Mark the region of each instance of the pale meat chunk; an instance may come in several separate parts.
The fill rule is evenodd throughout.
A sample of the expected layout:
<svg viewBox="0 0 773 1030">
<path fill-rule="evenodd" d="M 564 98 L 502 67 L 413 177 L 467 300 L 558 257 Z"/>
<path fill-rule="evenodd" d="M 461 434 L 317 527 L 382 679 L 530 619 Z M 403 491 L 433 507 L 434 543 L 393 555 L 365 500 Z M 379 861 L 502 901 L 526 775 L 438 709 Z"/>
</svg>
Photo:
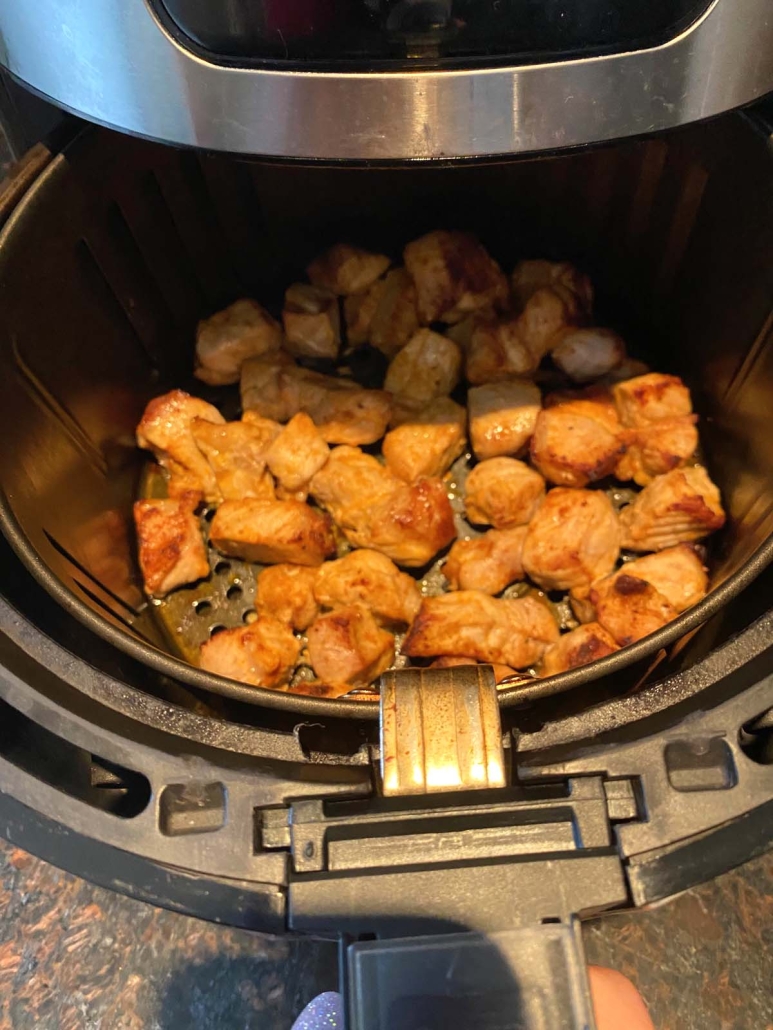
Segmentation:
<svg viewBox="0 0 773 1030">
<path fill-rule="evenodd" d="M 441 669 L 446 668 L 475 666 L 479 664 L 491 664 L 493 669 L 496 681 L 498 685 L 509 679 L 518 675 L 515 670 L 508 666 L 497 663 L 479 663 L 472 659 L 461 656 L 443 656 L 434 660 L 429 666 L 429 668 Z"/>
<path fill-rule="evenodd" d="M 318 606 L 314 592 L 314 586 L 317 569 L 304 566 L 284 563 L 270 566 L 261 571 L 257 580 L 255 606 L 259 616 L 271 616 L 298 631 L 304 631 L 318 614 Z"/>
<path fill-rule="evenodd" d="M 683 466 L 693 457 L 698 445 L 697 417 L 692 413 L 692 404 L 689 390 L 679 377 L 658 373 L 649 373 L 620 382 L 613 387 L 613 393 L 620 420 L 625 429 L 626 452 L 618 464 L 615 475 L 622 480 L 632 479 L 644 487 L 657 476 Z"/>
<path fill-rule="evenodd" d="M 437 479 L 424 479 L 415 484 L 406 484 L 371 456 L 365 454 L 357 448 L 339 447 L 333 450 L 326 465 L 311 481 L 310 492 L 318 502 L 327 509 L 352 545 L 377 550 L 385 554 L 398 564 L 413 567 L 423 566 L 452 541 L 455 534 L 452 509 L 443 483 Z"/>
<path fill-rule="evenodd" d="M 339 309 L 337 297 L 329 291 L 302 283 L 290 285 L 285 294 L 282 318 L 286 341 L 286 348 L 292 355 L 333 359 L 337 357 L 341 342 Z"/>
<path fill-rule="evenodd" d="M 479 537 L 466 540 L 457 540 L 452 546 L 447 560 L 442 569 L 451 590 L 478 590 L 490 595 L 498 594 L 511 584 L 524 578 L 522 554 L 526 530 L 525 525 L 506 530 L 491 530 Z"/>
<path fill-rule="evenodd" d="M 329 453 L 329 448 L 309 415 L 304 412 L 298 412 L 290 421 L 272 443 L 267 452 L 266 459 L 268 466 L 280 485 L 285 491 L 294 492 L 305 490 L 311 478 L 326 463 Z"/>
<path fill-rule="evenodd" d="M 523 565 L 528 576 L 545 590 L 571 590 L 579 597 L 586 596 L 592 583 L 613 570 L 619 554 L 620 532 L 617 516 L 608 498 L 601 492 L 558 487 L 549 491 L 528 527 L 523 552 Z"/>
<path fill-rule="evenodd" d="M 202 645 L 200 651 L 200 667 L 208 672 L 254 686 L 275 689 L 285 687 L 299 658 L 301 645 L 287 625 L 269 616 L 262 616 L 249 625 L 219 632 Z"/>
<path fill-rule="evenodd" d="M 335 544 L 329 517 L 300 502 L 291 500 L 279 501 L 248 499 L 240 501 L 225 501 L 217 510 L 210 529 L 210 543 L 223 554 L 262 564 L 290 563 L 314 567 L 335 552 Z"/>
<path fill-rule="evenodd" d="M 485 459 L 505 455 L 515 455 L 525 447 L 533 433 L 541 406 L 541 394 L 535 384 L 527 380 L 515 379 L 471 388 L 468 393 L 468 406 L 471 444 L 478 459 Z"/>
<path fill-rule="evenodd" d="M 309 658 L 315 673 L 324 683 L 346 683 L 356 686 L 368 685 L 389 668 L 394 659 L 395 645 L 394 636 L 379 625 L 367 607 L 355 604 L 319 615 L 309 628 L 307 633 Z"/>
<path fill-rule="evenodd" d="M 170 496 L 177 496 L 192 491 L 199 491 L 208 502 L 217 502 L 221 496 L 214 471 L 194 440 L 191 424 L 197 417 L 215 424 L 222 424 L 226 421 L 215 407 L 180 390 L 174 390 L 150 401 L 146 407 L 137 429 L 137 442 L 140 447 L 151 450 L 169 475 L 168 490 Z"/>
<path fill-rule="evenodd" d="M 198 500 L 198 494 L 193 493 L 174 498 L 138 500 L 134 505 L 134 517 L 139 550 L 139 562 L 146 591 L 151 596 L 162 597 L 178 587 L 207 577 L 210 571 L 199 521 L 193 513 Z"/>
<path fill-rule="evenodd" d="M 330 291 L 335 294 L 346 296 L 365 292 L 370 286 L 385 273 L 391 262 L 387 256 L 371 252 L 361 248 L 344 243 L 338 243 L 314 260 L 307 268 L 308 277 L 312 284 Z"/>
<path fill-rule="evenodd" d="M 597 622 L 589 622 L 561 636 L 558 642 L 547 651 L 540 667 L 540 674 L 544 677 L 556 675 L 589 664 L 620 649 L 612 635 Z"/>
<path fill-rule="evenodd" d="M 554 342 L 551 354 L 554 364 L 578 384 L 597 380 L 620 366 L 625 357 L 625 346 L 621 338 L 611 330 L 597 327 L 589 328 L 570 327 L 562 331 Z"/>
<path fill-rule="evenodd" d="M 196 335 L 196 361 L 195 376 L 210 385 L 224 385 L 238 382 L 242 365 L 247 359 L 278 351 L 282 342 L 282 333 L 279 325 L 261 305 L 250 299 L 242 299 L 198 324 Z"/>
<path fill-rule="evenodd" d="M 465 509 L 468 519 L 475 524 L 492 525 L 498 529 L 506 529 L 525 524 L 532 518 L 545 493 L 545 482 L 540 474 L 520 460 L 506 457 L 485 459 L 470 471 L 465 484 Z"/>
<path fill-rule="evenodd" d="M 343 308 L 346 327 L 346 335 L 347 343 L 351 346 L 359 347 L 370 342 L 372 322 L 387 285 L 386 278 L 377 280 L 365 293 L 351 295 L 345 298 Z"/>
<path fill-rule="evenodd" d="M 316 573 L 314 592 L 317 602 L 324 608 L 345 607 L 354 604 L 361 604 L 370 610 L 377 619 L 394 624 L 410 624 L 417 612 L 422 601 L 416 581 L 409 575 L 400 571 L 388 557 L 373 550 L 361 549 L 354 551 L 340 559 L 323 564 Z"/>
<path fill-rule="evenodd" d="M 512 273 L 511 284 L 514 299 L 520 307 L 524 307 L 530 298 L 538 289 L 551 288 L 563 294 L 567 301 L 573 300 L 578 314 L 587 315 L 591 312 L 593 301 L 593 289 L 589 277 L 579 271 L 568 262 L 554 262 L 542 259 L 532 259 L 519 262 Z"/>
<path fill-rule="evenodd" d="M 495 599 L 477 591 L 460 591 L 433 598 L 425 598 L 402 648 L 403 653 L 412 657 L 463 656 L 486 662 L 503 664 L 515 668 L 523 668 L 539 661 L 548 647 L 559 639 L 558 627 L 548 607 L 536 598 L 529 596 L 515 600 Z"/>
<path fill-rule="evenodd" d="M 582 487 L 612 474 L 624 449 L 620 436 L 621 430 L 613 403 L 608 395 L 602 392 L 585 396 L 547 398 L 545 406 L 538 416 L 530 445 L 532 461 L 548 481 L 563 486 Z"/>
<path fill-rule="evenodd" d="M 708 591 L 708 572 L 694 546 L 688 543 L 683 543 L 626 563 L 624 570 L 627 574 L 644 580 L 656 588 L 660 594 L 664 596 L 677 612 L 681 612 L 699 602 Z"/>
<path fill-rule="evenodd" d="M 726 519 L 718 489 L 702 466 L 697 465 L 673 471 L 657 477 L 639 493 L 631 504 L 622 509 L 619 519 L 622 533 L 622 547 L 635 551 L 660 551 L 680 543 L 699 540 L 723 526 Z"/>
<path fill-rule="evenodd" d="M 462 363 L 462 354 L 459 346 L 446 337 L 425 328 L 418 330 L 409 342 L 395 356 L 390 363 L 384 382 L 384 389 L 411 404 L 422 406 L 436 398 L 449 395 L 459 381 Z"/>
<path fill-rule="evenodd" d="M 450 323 L 458 321 L 471 312 L 506 303 L 508 291 L 507 281 L 500 268 L 475 237 L 466 233 L 438 230 L 430 233 L 408 244 L 404 251 L 405 266 L 416 286 L 419 318 L 422 323 L 428 324 L 438 320 Z"/>
<path fill-rule="evenodd" d="M 402 267 L 389 272 L 384 280 L 384 290 L 380 293 L 377 306 L 370 325 L 370 343 L 388 357 L 393 357 L 413 336 L 419 327 L 419 318 L 417 308 L 416 288 L 408 272 Z"/>
<path fill-rule="evenodd" d="M 277 354 L 247 360 L 242 367 L 240 383 L 241 404 L 243 411 L 243 419 L 259 417 L 281 423 L 288 421 L 300 408 L 296 389 L 294 389 L 290 374 L 295 367 L 295 363 L 291 357 L 283 352 Z"/>
<path fill-rule="evenodd" d="M 578 317 L 573 295 L 560 292 L 553 288 L 538 289 L 526 303 L 519 317 L 519 331 L 521 339 L 533 356 L 535 363 L 539 363 L 543 356 L 550 352 L 560 337 L 561 332 Z"/>
<path fill-rule="evenodd" d="M 659 629 L 677 617 L 677 612 L 654 586 L 644 580 L 631 575 L 624 570 L 595 584 L 588 597 L 595 608 L 597 622 L 612 635 L 621 648 L 640 640 Z"/>
<path fill-rule="evenodd" d="M 467 417 L 465 409 L 446 396 L 434 400 L 417 414 L 386 434 L 382 446 L 382 451 L 387 467 L 403 480 L 412 483 L 421 478 L 441 476 L 463 452 L 466 444 L 466 423 Z"/>
<path fill-rule="evenodd" d="M 238 500 L 244 498 L 256 498 L 273 499 L 275 495 L 273 479 L 266 466 L 266 456 L 270 440 L 268 429 L 245 422 L 231 422 L 219 425 L 197 418 L 192 420 L 191 427 L 196 444 L 207 459 L 215 475 L 220 494 L 224 500 Z M 278 423 L 271 423 L 277 433 L 282 430 Z"/>
<path fill-rule="evenodd" d="M 465 349 L 465 375 L 470 384 L 482 384 L 510 377 L 528 375 L 534 372 L 539 364 L 523 337 L 521 316 L 511 316 L 501 319 L 482 319 L 471 328 L 470 337 Z"/>
</svg>

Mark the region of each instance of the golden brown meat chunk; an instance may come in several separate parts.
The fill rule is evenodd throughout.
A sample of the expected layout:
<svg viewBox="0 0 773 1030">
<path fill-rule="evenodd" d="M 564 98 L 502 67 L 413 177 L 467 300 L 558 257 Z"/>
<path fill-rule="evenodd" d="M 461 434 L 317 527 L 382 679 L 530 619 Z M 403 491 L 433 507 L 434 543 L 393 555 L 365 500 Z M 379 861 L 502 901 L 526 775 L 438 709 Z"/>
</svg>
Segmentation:
<svg viewBox="0 0 773 1030">
<path fill-rule="evenodd" d="M 621 547 L 636 551 L 659 551 L 679 543 L 699 540 L 725 525 L 725 516 L 719 491 L 702 466 L 697 465 L 673 471 L 657 477 L 639 493 L 631 504 L 622 509 L 619 520 L 622 533 Z"/>
<path fill-rule="evenodd" d="M 452 546 L 447 560 L 443 568 L 443 572 L 452 590 L 478 590 L 490 595 L 497 595 L 513 582 L 523 579 L 522 551 L 526 532 L 526 526 L 520 526 L 513 529 L 501 530 L 492 529 L 481 536 L 467 540 L 457 540 Z"/>
<path fill-rule="evenodd" d="M 462 453 L 466 444 L 466 425 L 467 415 L 465 409 L 446 396 L 434 400 L 417 414 L 386 434 L 382 446 L 382 452 L 388 468 L 405 481 L 412 483 L 422 478 L 441 476 Z"/>
<path fill-rule="evenodd" d="M 378 620 L 395 624 L 410 624 L 417 612 L 422 601 L 416 581 L 409 575 L 400 571 L 390 559 L 379 552 L 367 549 L 358 549 L 340 559 L 323 564 L 316 573 L 314 591 L 317 602 L 324 608 L 345 607 L 354 604 L 361 604 L 370 610 Z"/>
<path fill-rule="evenodd" d="M 469 313 L 506 302 L 508 292 L 507 281 L 500 268 L 476 238 L 466 233 L 438 230 L 430 233 L 408 244 L 404 251 L 405 266 L 416 286 L 419 318 L 423 325 L 438 321 L 454 323 Z"/>
<path fill-rule="evenodd" d="M 210 571 L 198 517 L 193 514 L 199 495 L 192 493 L 175 498 L 139 500 L 134 505 L 134 517 L 139 550 L 139 562 L 147 594 L 161 598 L 178 587 L 208 576 Z"/>
<path fill-rule="evenodd" d="M 459 346 L 444 336 L 425 328 L 418 330 L 412 338 L 395 356 L 389 366 L 384 383 L 384 389 L 411 404 L 422 406 L 438 397 L 447 396 L 458 383 L 462 364 L 462 355 Z"/>
<path fill-rule="evenodd" d="M 329 518 L 301 502 L 291 500 L 279 501 L 249 499 L 240 501 L 225 501 L 217 510 L 210 529 L 210 542 L 221 553 L 249 561 L 265 564 L 288 563 L 315 567 L 336 550 Z"/>
<path fill-rule="evenodd" d="M 613 389 L 613 395 L 621 424 L 627 427 L 642 428 L 666 420 L 670 420 L 692 414 L 692 404 L 689 390 L 679 377 L 655 372 L 628 379 L 615 385 Z"/>
<path fill-rule="evenodd" d="M 318 607 L 314 592 L 314 584 L 318 569 L 292 564 L 277 564 L 263 569 L 258 576 L 256 589 L 255 606 L 259 616 L 271 616 L 299 631 L 305 630 L 318 614 Z"/>
<path fill-rule="evenodd" d="M 572 324 L 578 314 L 573 295 L 560 292 L 553 288 L 538 289 L 526 303 L 519 317 L 519 331 L 521 339 L 533 356 L 534 361 L 538 364 L 544 355 L 550 352 L 567 326 Z"/>
<path fill-rule="evenodd" d="M 612 572 L 619 554 L 620 532 L 617 516 L 608 498 L 601 492 L 557 487 L 549 491 L 528 527 L 523 552 L 523 564 L 527 575 L 545 590 L 571 590 L 581 597 L 586 596 L 593 581 Z"/>
<path fill-rule="evenodd" d="M 329 453 L 329 448 L 309 415 L 304 412 L 298 412 L 290 421 L 272 443 L 266 455 L 266 460 L 269 468 L 281 487 L 286 491 L 291 493 L 306 490 L 310 479 L 326 463 Z"/>
<path fill-rule="evenodd" d="M 475 524 L 492 525 L 498 529 L 506 529 L 525 524 L 532 518 L 545 493 L 545 482 L 540 474 L 520 460 L 506 457 L 483 460 L 470 471 L 465 484 L 465 508 L 468 519 Z"/>
<path fill-rule="evenodd" d="M 597 327 L 589 328 L 568 327 L 559 334 L 552 348 L 552 359 L 555 365 L 577 383 L 584 383 L 597 380 L 620 366 L 625 357 L 625 345 L 621 338 L 611 330 Z"/>
<path fill-rule="evenodd" d="M 404 268 L 396 268 L 372 285 L 366 294 L 347 297 L 344 306 L 347 325 L 347 336 L 349 344 L 358 346 L 368 342 L 390 358 L 409 342 L 419 327 L 418 313 L 416 307 L 416 291 L 413 281 Z"/>
<path fill-rule="evenodd" d="M 345 298 L 343 308 L 346 327 L 346 338 L 349 346 L 359 347 L 370 342 L 372 322 L 386 287 L 386 278 L 377 280 L 365 293 L 351 295 Z"/>
<path fill-rule="evenodd" d="M 626 563 L 624 569 L 627 574 L 644 580 L 656 588 L 660 594 L 664 596 L 677 612 L 681 612 L 699 602 L 708 591 L 708 573 L 694 546 L 688 543 L 682 543 L 677 545 Z"/>
<path fill-rule="evenodd" d="M 590 593 L 589 599 L 594 606 L 598 623 L 606 629 L 621 647 L 637 642 L 676 618 L 678 614 L 665 597 L 651 584 L 624 570 L 595 584 Z"/>
<path fill-rule="evenodd" d="M 318 502 L 327 509 L 352 545 L 377 550 L 385 554 L 398 564 L 413 567 L 423 566 L 452 541 L 455 534 L 452 509 L 443 483 L 437 479 L 425 479 L 410 485 L 401 480 L 374 458 L 356 448 L 339 447 L 332 450 L 327 465 L 311 481 L 310 492 Z"/>
<path fill-rule="evenodd" d="M 590 315 L 593 302 L 593 289 L 590 279 L 567 262 L 553 262 L 542 259 L 523 260 L 517 264 L 511 276 L 511 284 L 514 300 L 522 309 L 537 290 L 550 288 L 562 295 L 566 302 L 573 306 L 575 315 Z"/>
<path fill-rule="evenodd" d="M 219 632 L 202 645 L 200 651 L 200 666 L 206 671 L 254 686 L 276 689 L 286 685 L 299 658 L 301 645 L 287 625 L 269 616 L 263 616 L 249 625 Z"/>
<path fill-rule="evenodd" d="M 231 422 L 219 425 L 197 418 L 190 423 L 195 442 L 208 461 L 214 473 L 221 496 L 226 500 L 238 500 L 244 498 L 256 498 L 273 499 L 275 495 L 273 479 L 266 466 L 266 456 L 270 440 L 268 429 L 245 422 Z M 276 423 L 270 423 L 279 433 L 282 428 Z"/>
<path fill-rule="evenodd" d="M 500 318 L 480 319 L 471 329 L 469 342 L 466 347 L 465 374 L 470 384 L 482 384 L 514 376 L 522 376 L 532 374 L 539 364 L 524 338 L 521 315 Z"/>
<path fill-rule="evenodd" d="M 429 668 L 449 668 L 481 664 L 472 659 L 461 656 L 443 656 L 434 660 L 429 666 Z M 497 663 L 484 663 L 491 664 L 494 671 L 495 678 L 498 685 L 505 680 L 518 675 L 515 670 L 508 666 Z"/>
<path fill-rule="evenodd" d="M 195 376 L 210 385 L 223 385 L 238 382 L 242 365 L 247 359 L 280 350 L 282 335 L 279 325 L 260 304 L 250 299 L 242 299 L 199 323 L 196 334 L 196 361 Z"/>
<path fill-rule="evenodd" d="M 197 417 L 215 424 L 223 424 L 225 420 L 215 407 L 180 390 L 174 390 L 150 401 L 146 407 L 137 429 L 137 442 L 140 447 L 151 450 L 168 474 L 168 491 L 171 496 L 178 496 L 193 491 L 199 491 L 208 502 L 217 502 L 221 497 L 214 471 L 194 440 L 191 424 Z"/>
<path fill-rule="evenodd" d="M 402 648 L 404 654 L 414 657 L 434 657 L 444 655 L 464 656 L 486 662 L 503 664 L 516 668 L 523 668 L 539 661 L 548 647 L 558 640 L 559 632 L 556 622 L 547 606 L 531 595 L 515 600 L 495 599 L 477 591 L 460 591 L 433 598 L 425 598 Z"/>
<path fill-rule="evenodd" d="M 337 357 L 341 342 L 339 309 L 337 297 L 327 290 L 301 283 L 290 285 L 285 294 L 282 318 L 286 341 L 286 348 L 292 355 L 333 359 Z"/>
<path fill-rule="evenodd" d="M 311 663 L 315 673 L 322 681 L 329 683 L 346 683 L 359 686 L 368 685 L 389 668 L 394 659 L 394 636 L 379 626 L 369 609 L 362 605 L 355 604 L 319 615 L 308 630 L 308 650 Z"/>
<path fill-rule="evenodd" d="M 375 253 L 344 243 L 338 243 L 314 260 L 307 268 L 307 273 L 312 284 L 343 296 L 364 293 L 388 268 L 391 262 L 387 256 Z"/>
<path fill-rule="evenodd" d="M 685 465 L 693 456 L 698 446 L 697 417 L 693 415 L 690 393 L 682 380 L 675 376 L 658 373 L 648 373 L 616 384 L 612 390 L 620 420 L 625 429 L 624 438 L 627 450 L 617 466 L 616 475 L 623 480 L 632 479 L 644 487 L 655 477 Z"/>
<path fill-rule="evenodd" d="M 539 671 L 543 677 L 552 676 L 589 664 L 618 650 L 619 646 L 612 635 L 597 622 L 589 622 L 561 636 L 558 642 L 547 651 Z"/>
<path fill-rule="evenodd" d="M 281 423 L 288 421 L 300 409 L 297 392 L 292 385 L 291 373 L 296 366 L 292 358 L 283 352 L 247 360 L 242 367 L 240 383 L 241 404 L 243 411 L 243 419 L 259 417 Z"/>
<path fill-rule="evenodd" d="M 527 380 L 515 379 L 471 388 L 468 393 L 468 405 L 471 443 L 477 458 L 484 459 L 505 455 L 515 455 L 525 447 L 533 433 L 541 406 L 541 395 L 534 383 Z"/>
<path fill-rule="evenodd" d="M 545 406 L 538 416 L 530 445 L 532 461 L 548 481 L 559 485 L 580 488 L 611 474 L 624 450 L 620 437 L 621 430 L 611 398 L 603 392 L 590 393 L 586 396 L 547 398 Z"/>
</svg>

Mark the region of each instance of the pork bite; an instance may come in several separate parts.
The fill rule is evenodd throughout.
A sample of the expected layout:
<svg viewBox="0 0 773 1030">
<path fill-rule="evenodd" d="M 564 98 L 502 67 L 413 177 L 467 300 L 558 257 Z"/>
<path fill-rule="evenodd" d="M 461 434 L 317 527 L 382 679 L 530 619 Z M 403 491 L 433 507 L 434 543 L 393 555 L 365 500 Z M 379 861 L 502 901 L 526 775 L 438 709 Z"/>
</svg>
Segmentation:
<svg viewBox="0 0 773 1030">
<path fill-rule="evenodd" d="M 382 452 L 388 468 L 406 482 L 413 483 L 422 478 L 441 476 L 463 452 L 466 444 L 466 427 L 467 415 L 465 409 L 446 396 L 432 401 L 415 415 L 387 433 L 382 444 Z"/>
<path fill-rule="evenodd" d="M 257 687 L 280 689 L 286 686 L 299 657 L 301 646 L 288 626 L 271 616 L 262 616 L 249 625 L 221 631 L 204 643 L 200 650 L 200 667 L 206 671 Z"/>
<path fill-rule="evenodd" d="M 468 404 L 470 437 L 473 449 L 478 459 L 518 454 L 528 443 L 533 433 L 541 406 L 541 393 L 534 383 L 520 378 L 471 388 L 468 393 Z"/>
<path fill-rule="evenodd" d="M 602 391 L 593 391 L 578 397 L 556 395 L 546 399 L 545 406 L 538 415 L 530 445 L 532 461 L 549 481 L 561 486 L 582 487 L 612 474 L 624 450 L 620 435 L 621 431 L 614 405 L 609 395 Z"/>
<path fill-rule="evenodd" d="M 273 441 L 266 454 L 266 461 L 270 470 L 284 491 L 290 493 L 305 492 L 309 482 L 315 473 L 324 466 L 329 454 L 329 448 L 309 415 L 304 412 L 298 412 Z"/>
<path fill-rule="evenodd" d="M 521 309 L 538 290 L 549 288 L 559 293 L 567 303 L 573 304 L 573 317 L 590 316 L 593 303 L 593 290 L 590 278 L 568 262 L 557 262 L 541 259 L 522 260 L 515 266 L 511 278 L 511 287 L 514 300 Z"/>
<path fill-rule="evenodd" d="M 363 293 L 386 272 L 391 262 L 387 256 L 379 254 L 345 243 L 338 243 L 317 258 L 308 266 L 307 271 L 310 282 L 316 287 L 322 288 L 338 295 L 344 296 Z"/>
<path fill-rule="evenodd" d="M 261 305 L 250 299 L 241 299 L 207 319 L 200 321 L 196 330 L 195 376 L 210 385 L 225 385 L 238 382 L 242 365 L 247 359 L 278 351 L 282 342 L 282 333 L 279 325 Z"/>
<path fill-rule="evenodd" d="M 353 686 L 366 686 L 389 668 L 394 659 L 394 636 L 379 626 L 370 610 L 363 605 L 355 604 L 319 615 L 307 632 L 309 658 L 315 673 L 324 683 L 347 683 Z"/>
<path fill-rule="evenodd" d="M 624 432 L 626 452 L 618 464 L 615 475 L 622 480 L 632 479 L 644 487 L 657 476 L 683 466 L 693 458 L 698 445 L 697 417 L 692 412 L 692 403 L 689 391 L 679 377 L 657 373 L 648 373 L 616 384 L 613 388 L 614 400 Z"/>
<path fill-rule="evenodd" d="M 560 637 L 559 641 L 547 651 L 540 667 L 540 674 L 544 677 L 556 675 L 591 663 L 618 650 L 619 646 L 614 638 L 602 625 L 594 621 L 580 626 Z"/>
<path fill-rule="evenodd" d="M 642 579 L 654 586 L 668 601 L 677 612 L 682 612 L 700 601 L 708 591 L 708 572 L 694 546 L 688 543 L 683 543 L 626 563 L 624 571 L 629 575 Z"/>
<path fill-rule="evenodd" d="M 299 501 L 269 501 L 250 499 L 226 501 L 217 510 L 210 527 L 210 543 L 223 554 L 262 564 L 288 563 L 314 567 L 336 551 L 330 518 Z"/>
<path fill-rule="evenodd" d="M 506 529 L 525 524 L 532 518 L 545 494 L 545 484 L 541 475 L 523 462 L 513 458 L 499 457 L 485 460 L 476 465 L 470 472 L 465 483 L 465 510 L 468 519 L 475 524 L 492 525 L 498 529 Z"/>
<path fill-rule="evenodd" d="M 329 291 L 302 283 L 296 283 L 289 287 L 285 294 L 282 317 L 287 349 L 292 355 L 333 359 L 337 357 L 341 343 L 339 306 L 336 296 Z"/>
<path fill-rule="evenodd" d="M 471 312 L 506 303 L 508 291 L 506 278 L 499 267 L 476 238 L 466 233 L 439 230 L 431 232 L 407 245 L 404 251 L 404 263 L 416 286 L 418 314 L 421 322 L 427 324 L 437 321 L 455 323 Z"/>
<path fill-rule="evenodd" d="M 636 551 L 660 551 L 680 543 L 699 540 L 723 526 L 726 518 L 718 489 L 702 466 L 698 465 L 672 471 L 654 479 L 620 513 L 621 547 Z"/>
<path fill-rule="evenodd" d="M 191 422 L 191 429 L 195 442 L 208 461 L 214 473 L 219 491 L 223 499 L 261 498 L 273 499 L 275 495 L 273 479 L 266 466 L 266 457 L 272 433 L 267 426 L 251 425 L 247 422 L 232 422 L 219 425 L 197 418 Z M 271 423 L 275 435 L 281 432 L 281 426 L 277 423 Z"/>
<path fill-rule="evenodd" d="M 291 373 L 296 366 L 292 358 L 283 352 L 277 354 L 248 359 L 242 367 L 240 385 L 241 404 L 243 412 L 243 420 L 258 418 L 284 423 L 300 410 L 298 391 Z"/>
<path fill-rule="evenodd" d="M 153 597 L 162 597 L 178 587 L 191 583 L 208 576 L 210 571 L 199 522 L 194 513 L 199 494 L 192 493 L 174 498 L 138 500 L 133 509 L 139 552 L 139 561 L 146 592 Z"/>
<path fill-rule="evenodd" d="M 522 556 L 526 527 L 520 526 L 509 530 L 491 530 L 481 536 L 467 540 L 457 540 L 452 546 L 443 570 L 451 590 L 478 590 L 490 595 L 497 595 L 512 583 L 524 579 Z"/>
<path fill-rule="evenodd" d="M 554 341 L 551 353 L 554 364 L 575 382 L 584 383 L 595 381 L 608 374 L 621 365 L 626 355 L 625 346 L 621 338 L 611 330 L 597 327 L 587 328 L 569 327 L 562 331 Z"/>
<path fill-rule="evenodd" d="M 458 382 L 462 364 L 461 350 L 454 342 L 442 335 L 425 328 L 418 330 L 412 338 L 395 356 L 389 366 L 384 383 L 385 390 L 412 405 L 422 407 L 438 397 L 448 396 Z"/>
<path fill-rule="evenodd" d="M 298 631 L 303 631 L 309 626 L 319 612 L 314 590 L 314 586 L 317 568 L 284 563 L 267 567 L 260 572 L 257 580 L 255 606 L 259 616 L 270 616 Z"/>
<path fill-rule="evenodd" d="M 358 549 L 340 559 L 324 563 L 316 573 L 314 584 L 314 595 L 318 604 L 324 608 L 336 608 L 359 604 L 367 608 L 380 621 L 397 625 L 407 625 L 412 621 L 420 606 L 421 596 L 416 581 L 409 575 L 400 571 L 388 557 L 374 550 Z"/>
<path fill-rule="evenodd" d="M 631 575 L 625 569 L 596 583 L 590 591 L 589 599 L 594 606 L 598 623 L 610 633 L 620 647 L 625 647 L 640 640 L 659 629 L 677 617 L 677 612 L 664 596 L 651 584 L 642 579 Z"/>
</svg>

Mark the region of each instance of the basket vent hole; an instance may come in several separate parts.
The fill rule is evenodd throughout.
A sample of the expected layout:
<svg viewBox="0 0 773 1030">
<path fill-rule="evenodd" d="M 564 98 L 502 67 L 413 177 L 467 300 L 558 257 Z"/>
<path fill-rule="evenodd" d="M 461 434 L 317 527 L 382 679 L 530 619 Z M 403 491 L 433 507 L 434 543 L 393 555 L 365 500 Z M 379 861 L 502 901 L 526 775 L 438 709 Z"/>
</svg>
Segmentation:
<svg viewBox="0 0 773 1030">
<path fill-rule="evenodd" d="M 230 563 L 226 561 L 218 561 L 214 568 L 214 573 L 217 575 L 222 575 L 227 573 L 230 571 L 231 567 Z"/>
<path fill-rule="evenodd" d="M 228 588 L 226 594 L 226 598 L 230 601 L 236 600 L 240 598 L 243 593 L 242 587 L 235 584 Z"/>
<path fill-rule="evenodd" d="M 201 600 L 194 603 L 194 609 L 197 615 L 203 616 L 207 614 L 211 610 L 212 606 L 210 602 L 205 600 Z"/>
<path fill-rule="evenodd" d="M 219 624 L 210 628 L 209 634 L 211 638 L 222 632 L 226 630 L 226 626 Z"/>
</svg>

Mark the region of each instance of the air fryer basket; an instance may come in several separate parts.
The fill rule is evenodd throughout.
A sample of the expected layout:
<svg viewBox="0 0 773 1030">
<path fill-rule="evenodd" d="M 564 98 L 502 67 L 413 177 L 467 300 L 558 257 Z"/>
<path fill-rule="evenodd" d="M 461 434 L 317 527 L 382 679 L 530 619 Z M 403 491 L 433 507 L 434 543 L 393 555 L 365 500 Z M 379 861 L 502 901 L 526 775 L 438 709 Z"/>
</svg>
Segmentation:
<svg viewBox="0 0 773 1030">
<path fill-rule="evenodd" d="M 506 268 L 523 255 L 570 259 L 590 273 L 597 289 L 599 319 L 623 331 L 633 354 L 685 378 L 693 392 L 706 456 L 730 515 L 714 558 L 713 590 L 703 602 L 651 637 L 587 667 L 500 693 L 504 705 L 561 691 L 654 654 L 698 626 L 746 585 L 773 555 L 773 438 L 769 430 L 773 368 L 770 334 L 773 315 L 773 165 L 763 130 L 741 114 L 663 137 L 548 157 L 474 165 L 369 168 L 249 162 L 179 151 L 94 129 L 85 131 L 46 167 L 0 235 L 0 518 L 5 533 L 29 569 L 59 601 L 98 633 L 168 676 L 242 701 L 370 719 L 376 708 L 250 688 L 203 672 L 174 656 L 141 592 L 130 516 L 142 460 L 134 444 L 134 427 L 148 398 L 174 385 L 203 390 L 190 379 L 195 323 L 242 294 L 275 301 L 321 248 L 342 238 L 398 254 L 404 241 L 438 226 L 474 230 Z"/>
</svg>

